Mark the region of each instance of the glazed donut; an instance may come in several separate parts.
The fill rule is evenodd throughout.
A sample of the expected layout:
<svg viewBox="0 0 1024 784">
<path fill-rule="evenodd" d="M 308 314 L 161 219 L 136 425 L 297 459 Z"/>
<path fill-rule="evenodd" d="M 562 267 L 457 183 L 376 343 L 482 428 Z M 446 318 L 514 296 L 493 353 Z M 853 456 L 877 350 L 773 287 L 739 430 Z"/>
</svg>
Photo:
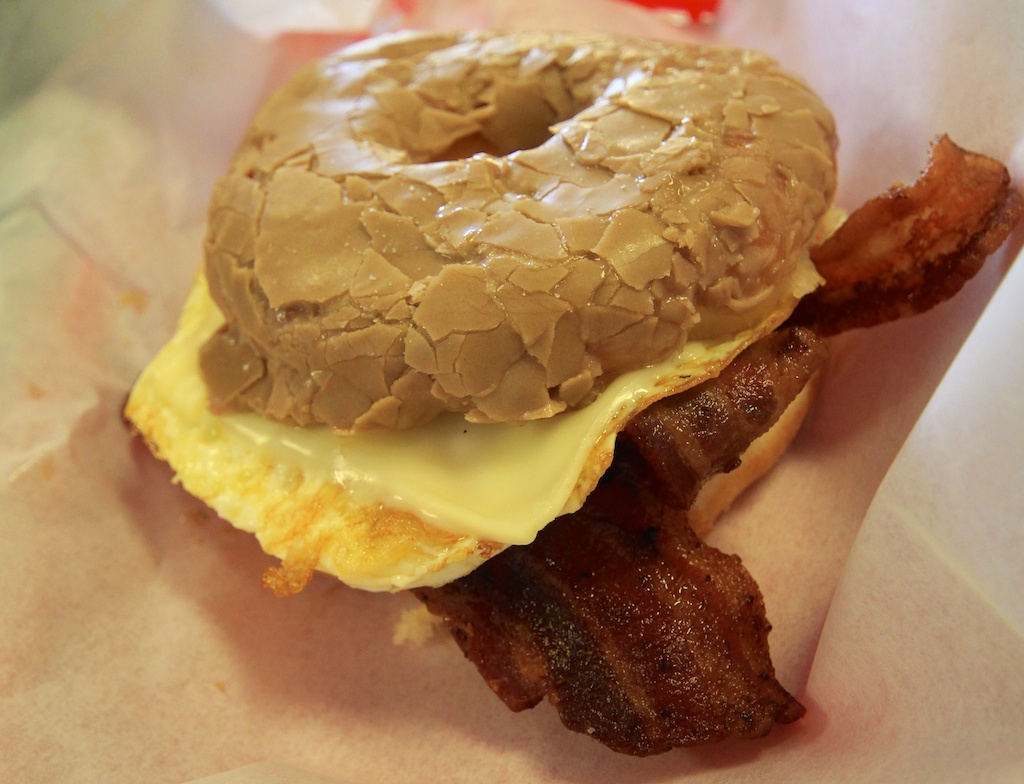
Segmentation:
<svg viewBox="0 0 1024 784">
<path fill-rule="evenodd" d="M 248 409 L 285 422 L 328 425 L 341 432 L 417 426 L 448 410 L 475 422 L 519 422 L 587 404 L 613 377 L 683 350 L 688 340 L 741 330 L 792 299 L 791 276 L 834 193 L 836 140 L 831 114 L 809 88 L 762 54 L 579 34 L 399 33 L 362 42 L 308 66 L 270 99 L 254 120 L 213 198 L 204 272 L 226 323 L 203 347 L 200 362 L 214 410 Z"/>
</svg>

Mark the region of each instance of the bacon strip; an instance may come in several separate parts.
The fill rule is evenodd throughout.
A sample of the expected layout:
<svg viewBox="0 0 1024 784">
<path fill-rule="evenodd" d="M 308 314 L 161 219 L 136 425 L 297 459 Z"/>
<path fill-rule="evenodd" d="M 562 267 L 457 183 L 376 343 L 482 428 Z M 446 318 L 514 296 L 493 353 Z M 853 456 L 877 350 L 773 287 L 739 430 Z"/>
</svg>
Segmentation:
<svg viewBox="0 0 1024 784">
<path fill-rule="evenodd" d="M 545 528 L 531 546 L 510 548 L 465 578 L 439 589 L 421 589 L 416 592 L 431 611 L 443 618 L 460 646 L 498 696 L 514 711 L 532 707 L 547 695 L 569 729 L 587 733 L 616 751 L 637 755 L 655 754 L 675 747 L 735 737 L 760 737 L 777 721 L 794 721 L 804 710 L 776 681 L 767 646 L 768 625 L 758 587 L 738 560 L 701 543 L 685 523 L 681 510 L 665 507 L 632 485 L 626 472 L 606 480 L 580 513 L 562 518 Z M 620 526 L 620 516 L 638 513 L 653 525 L 645 532 Z"/>
<path fill-rule="evenodd" d="M 661 403 L 630 430 L 639 442 L 621 438 L 613 465 L 580 511 L 552 522 L 530 546 L 509 548 L 464 578 L 444 587 L 415 591 L 431 611 L 444 619 L 457 642 L 500 698 L 514 711 L 534 706 L 547 695 L 568 728 L 589 734 L 617 751 L 640 756 L 731 737 L 748 738 L 764 736 L 775 723 L 796 720 L 804 708 L 776 681 L 767 643 L 769 629 L 759 588 L 737 558 L 703 544 L 686 523 L 685 507 L 649 467 L 643 451 L 654 453 L 662 466 L 682 470 L 693 486 L 733 463 L 751 441 L 766 430 L 803 386 L 789 377 L 808 376 L 822 359 L 820 343 L 804 329 L 771 336 L 736 359 L 726 375 L 705 383 L 703 393 L 680 395 Z M 735 438 L 687 441 L 719 415 L 746 434 Z"/>
<path fill-rule="evenodd" d="M 624 431 L 682 508 L 689 508 L 703 483 L 715 474 L 732 470 L 750 443 L 770 428 L 824 362 L 826 351 L 823 341 L 807 328 L 792 328 L 778 331 L 763 338 L 726 367 L 717 379 L 656 403 L 634 417 Z"/>
<path fill-rule="evenodd" d="M 962 149 L 943 135 L 932 146 L 928 168 L 912 186 L 896 186 L 856 210 L 830 238 L 811 251 L 812 258 L 826 284 L 800 302 L 789 323 L 809 326 L 822 335 L 832 335 L 852 328 L 867 327 L 925 311 L 956 294 L 1006 238 L 1024 211 L 1024 200 L 1011 186 L 1007 168 L 994 159 Z"/>
</svg>

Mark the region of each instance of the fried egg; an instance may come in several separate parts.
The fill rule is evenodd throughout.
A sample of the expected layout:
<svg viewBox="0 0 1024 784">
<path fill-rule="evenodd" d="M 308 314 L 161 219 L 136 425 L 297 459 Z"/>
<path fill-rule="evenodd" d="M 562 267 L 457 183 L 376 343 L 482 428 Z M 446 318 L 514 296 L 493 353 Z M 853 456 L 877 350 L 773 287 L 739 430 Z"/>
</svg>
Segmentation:
<svg viewBox="0 0 1024 784">
<path fill-rule="evenodd" d="M 373 591 L 396 591 L 419 586 L 438 586 L 464 575 L 507 546 L 528 544 L 549 521 L 578 509 L 612 460 L 615 436 L 634 413 L 650 403 L 713 376 L 742 349 L 777 326 L 819 279 L 809 259 L 801 262 L 787 292 L 755 326 L 717 341 L 690 340 L 678 356 L 617 378 L 590 405 L 551 418 L 518 424 L 472 424 L 456 414 L 443 416 L 422 427 L 404 431 L 340 434 L 325 426 L 296 427 L 248 413 L 215 414 L 210 409 L 198 362 L 199 348 L 225 322 L 200 272 L 188 296 L 176 333 L 136 380 L 124 412 L 155 454 L 170 464 L 178 482 L 238 529 L 254 533 L 265 552 L 282 560 L 283 568 L 271 574 L 270 585 L 283 594 L 300 588 L 316 568 L 352 586 Z"/>
</svg>

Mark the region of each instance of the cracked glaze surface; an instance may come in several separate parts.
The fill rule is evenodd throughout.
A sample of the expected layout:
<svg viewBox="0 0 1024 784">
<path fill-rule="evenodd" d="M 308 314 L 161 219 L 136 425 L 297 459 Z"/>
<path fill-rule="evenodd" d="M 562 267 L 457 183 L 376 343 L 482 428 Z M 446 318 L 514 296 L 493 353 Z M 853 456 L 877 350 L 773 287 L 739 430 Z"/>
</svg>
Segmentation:
<svg viewBox="0 0 1024 784">
<path fill-rule="evenodd" d="M 412 428 L 450 410 L 473 422 L 526 421 L 584 405 L 614 377 L 680 352 L 690 338 L 721 338 L 761 322 L 791 296 L 792 276 L 834 192 L 834 125 L 828 111 L 806 86 L 757 53 L 569 34 L 425 34 L 393 34 L 358 44 L 305 68 L 261 109 L 217 190 L 211 207 L 206 266 L 210 290 L 228 323 L 202 348 L 201 363 L 214 410 L 247 410 L 297 425 L 323 423 L 341 431 Z"/>
</svg>

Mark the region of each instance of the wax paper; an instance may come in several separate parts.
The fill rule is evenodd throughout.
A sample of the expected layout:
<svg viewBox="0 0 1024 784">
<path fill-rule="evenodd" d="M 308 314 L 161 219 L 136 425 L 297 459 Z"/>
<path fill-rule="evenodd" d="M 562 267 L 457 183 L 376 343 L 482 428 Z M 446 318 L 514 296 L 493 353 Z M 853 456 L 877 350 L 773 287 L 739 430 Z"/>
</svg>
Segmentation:
<svg viewBox="0 0 1024 784">
<path fill-rule="evenodd" d="M 175 485 L 171 472 L 131 436 L 119 413 L 133 378 L 169 335 L 198 264 L 210 190 L 258 103 L 305 59 L 365 35 L 403 26 L 594 29 L 749 45 L 766 50 L 806 78 L 833 107 L 841 134 L 839 202 L 848 209 L 923 167 L 929 142 L 938 133 L 1007 162 L 1016 181 L 1024 183 L 1024 22 L 1014 3 L 733 0 L 710 25 L 678 26 L 674 17 L 613 0 L 345 1 L 137 0 L 71 51 L 30 99 L 2 114 L 0 133 L 0 520 L 4 559 L 0 586 L 0 779 L 15 782 L 336 782 L 627 782 L 1020 781 L 1024 773 L 1024 586 L 1020 467 L 1024 465 L 1020 301 L 1024 293 L 1020 229 L 954 301 L 915 319 L 831 340 L 832 358 L 817 406 L 793 448 L 774 472 L 741 500 L 711 537 L 714 545 L 739 553 L 762 587 L 773 630 L 770 640 L 779 676 L 809 708 L 805 718 L 756 742 L 732 742 L 642 759 L 623 757 L 563 728 L 551 706 L 510 714 L 443 635 L 422 645 L 393 643 L 395 625 L 416 603 L 407 596 L 362 593 L 319 574 L 296 598 L 276 599 L 259 581 L 271 558 Z"/>
</svg>

